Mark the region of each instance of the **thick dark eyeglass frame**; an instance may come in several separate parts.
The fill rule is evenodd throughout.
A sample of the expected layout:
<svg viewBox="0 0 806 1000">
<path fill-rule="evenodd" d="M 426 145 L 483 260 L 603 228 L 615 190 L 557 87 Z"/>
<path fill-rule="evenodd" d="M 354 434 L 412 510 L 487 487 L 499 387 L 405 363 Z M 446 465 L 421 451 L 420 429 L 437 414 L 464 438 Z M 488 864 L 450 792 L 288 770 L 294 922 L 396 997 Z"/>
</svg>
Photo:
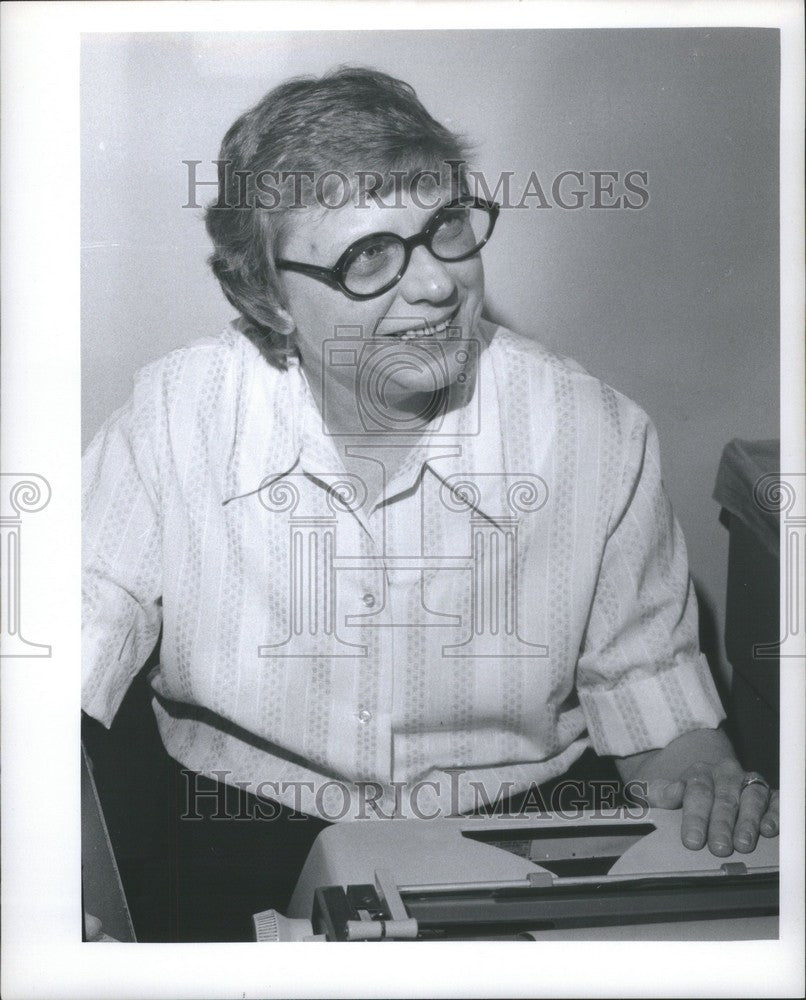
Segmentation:
<svg viewBox="0 0 806 1000">
<path fill-rule="evenodd" d="M 384 294 L 401 280 L 409 265 L 412 252 L 417 246 L 424 245 L 435 259 L 448 263 L 460 262 L 475 256 L 486 244 L 492 234 L 500 209 L 500 205 L 483 199 L 468 197 L 460 197 L 442 206 L 434 213 L 420 232 L 407 238 L 391 232 L 376 232 L 360 238 L 347 248 L 333 267 L 329 268 L 280 258 L 275 261 L 276 269 L 294 271 L 321 281 L 338 290 L 353 300 L 368 300 Z M 365 244 L 369 245 L 379 237 L 388 237 L 402 245 L 404 249 L 403 261 L 396 275 L 380 289 L 371 293 L 359 293 L 351 291 L 346 285 L 344 280 L 346 267 Z M 489 217 L 487 232 L 482 241 L 471 251 L 459 257 L 444 257 L 435 252 L 431 243 L 447 212 L 458 207 L 478 208 L 486 211 Z"/>
</svg>

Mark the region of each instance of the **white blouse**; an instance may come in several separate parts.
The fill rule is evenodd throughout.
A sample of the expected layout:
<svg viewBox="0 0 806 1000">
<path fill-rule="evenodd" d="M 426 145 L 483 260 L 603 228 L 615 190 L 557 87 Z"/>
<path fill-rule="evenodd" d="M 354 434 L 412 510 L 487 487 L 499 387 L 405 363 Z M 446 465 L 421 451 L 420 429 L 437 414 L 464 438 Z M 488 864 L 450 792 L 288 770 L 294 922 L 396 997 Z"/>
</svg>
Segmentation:
<svg viewBox="0 0 806 1000">
<path fill-rule="evenodd" d="M 153 672 L 154 709 L 167 752 L 187 767 L 327 819 L 460 812 L 562 774 L 587 747 L 618 757 L 665 745 L 688 730 L 716 727 L 724 714 L 698 643 L 696 605 L 682 536 L 663 492 L 654 427 L 635 404 L 568 361 L 501 327 L 487 327 L 475 385 L 463 406 L 436 417 L 416 443 L 400 438 L 408 453 L 376 502 L 368 502 L 359 476 L 345 472 L 298 362 L 284 372 L 269 365 L 246 337 L 234 328 L 176 351 L 140 372 L 132 400 L 106 422 L 85 455 L 83 708 L 107 725 L 163 629 L 159 667 Z"/>
</svg>

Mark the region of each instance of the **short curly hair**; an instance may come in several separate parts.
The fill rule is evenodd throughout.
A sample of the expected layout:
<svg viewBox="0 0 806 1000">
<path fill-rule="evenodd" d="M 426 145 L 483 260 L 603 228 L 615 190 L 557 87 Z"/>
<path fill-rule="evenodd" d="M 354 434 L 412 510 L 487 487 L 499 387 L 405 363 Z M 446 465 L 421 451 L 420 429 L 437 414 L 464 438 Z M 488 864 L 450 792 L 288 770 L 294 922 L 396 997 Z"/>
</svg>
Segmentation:
<svg viewBox="0 0 806 1000">
<path fill-rule="evenodd" d="M 283 326 L 278 311 L 284 305 L 274 261 L 290 211 L 309 206 L 300 203 L 299 178 L 302 172 L 319 178 L 337 172 L 355 187 L 354 178 L 372 171 L 385 179 L 377 194 L 382 197 L 392 178 L 396 184 L 409 183 L 428 170 L 444 176 L 444 164 L 455 164 L 463 182 L 469 147 L 465 139 L 447 129 L 426 111 L 410 85 L 381 72 L 365 68 L 341 67 L 320 77 L 293 78 L 272 90 L 234 122 L 223 139 L 218 164 L 218 198 L 206 207 L 205 225 L 215 248 L 208 261 L 226 297 L 242 316 L 241 329 L 257 344 L 269 361 L 280 367 L 286 366 L 290 339 L 277 331 Z M 266 197 L 265 177 L 284 178 L 269 201 Z"/>
</svg>

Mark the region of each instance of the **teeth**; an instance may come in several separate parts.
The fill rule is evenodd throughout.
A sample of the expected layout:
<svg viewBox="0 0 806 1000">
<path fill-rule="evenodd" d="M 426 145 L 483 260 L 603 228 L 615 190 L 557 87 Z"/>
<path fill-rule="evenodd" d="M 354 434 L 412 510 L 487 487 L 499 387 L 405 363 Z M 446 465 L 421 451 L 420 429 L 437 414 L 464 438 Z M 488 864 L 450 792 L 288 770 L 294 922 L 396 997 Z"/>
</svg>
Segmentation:
<svg viewBox="0 0 806 1000">
<path fill-rule="evenodd" d="M 448 320 L 446 320 L 433 327 L 429 326 L 404 331 L 396 335 L 398 339 L 405 340 L 409 340 L 427 338 L 444 332 L 448 326 Z"/>
</svg>

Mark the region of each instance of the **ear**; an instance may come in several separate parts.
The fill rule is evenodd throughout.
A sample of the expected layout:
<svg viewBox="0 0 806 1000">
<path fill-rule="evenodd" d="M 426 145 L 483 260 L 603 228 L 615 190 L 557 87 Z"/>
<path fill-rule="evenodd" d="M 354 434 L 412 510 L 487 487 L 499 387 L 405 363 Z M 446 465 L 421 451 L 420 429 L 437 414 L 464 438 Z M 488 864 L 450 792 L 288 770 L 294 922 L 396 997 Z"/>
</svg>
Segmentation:
<svg viewBox="0 0 806 1000">
<path fill-rule="evenodd" d="M 289 312 L 279 306 L 276 310 L 276 321 L 273 325 L 275 330 L 279 333 L 285 336 L 289 336 L 295 331 L 295 324 L 293 318 Z"/>
</svg>

